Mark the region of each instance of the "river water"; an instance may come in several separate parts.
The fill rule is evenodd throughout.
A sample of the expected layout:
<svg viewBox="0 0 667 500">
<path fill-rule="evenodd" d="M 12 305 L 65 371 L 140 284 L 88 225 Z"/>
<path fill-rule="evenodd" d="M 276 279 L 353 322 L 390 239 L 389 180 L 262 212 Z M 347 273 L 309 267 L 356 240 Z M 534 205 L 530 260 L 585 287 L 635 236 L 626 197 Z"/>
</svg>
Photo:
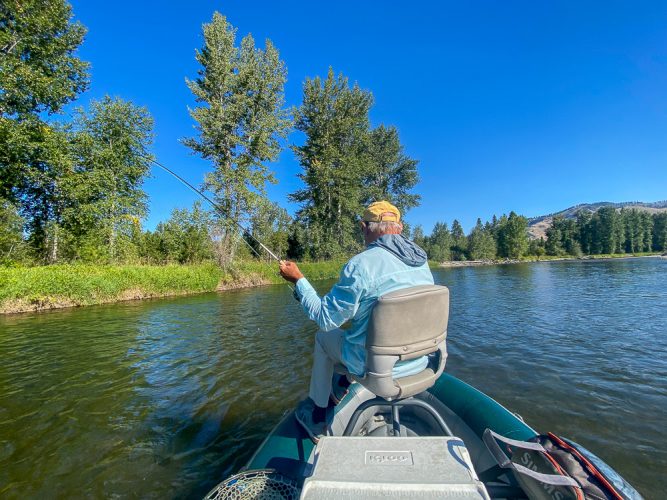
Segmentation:
<svg viewBox="0 0 667 500">
<path fill-rule="evenodd" d="M 196 498 L 243 465 L 283 413 L 294 406 L 307 390 L 314 326 L 306 320 L 286 286 L 269 287 L 162 300 L 126 303 L 0 318 L 0 498 L 106 497 Z M 640 259 L 543 263 L 436 270 L 436 282 L 450 286 L 452 297 L 447 370 L 505 404 L 541 432 L 552 431 L 578 441 L 612 465 L 648 498 L 663 498 L 667 487 L 667 259 Z M 321 282 L 317 287 L 324 292 L 332 283 Z"/>
</svg>

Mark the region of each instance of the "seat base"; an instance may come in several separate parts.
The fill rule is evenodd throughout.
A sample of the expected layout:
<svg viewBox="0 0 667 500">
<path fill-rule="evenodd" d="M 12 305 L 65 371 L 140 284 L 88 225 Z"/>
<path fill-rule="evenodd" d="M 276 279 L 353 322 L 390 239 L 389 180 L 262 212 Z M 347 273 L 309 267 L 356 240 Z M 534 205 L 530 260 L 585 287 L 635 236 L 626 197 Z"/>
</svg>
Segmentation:
<svg viewBox="0 0 667 500">
<path fill-rule="evenodd" d="M 352 415 L 344 431 L 343 436 L 351 436 L 357 423 L 363 412 L 369 408 L 376 407 L 387 406 L 391 406 L 391 416 L 393 432 L 394 436 L 401 437 L 399 410 L 402 406 L 416 406 L 425 409 L 435 420 L 440 427 L 444 436 L 453 436 L 451 431 L 440 414 L 428 403 L 422 400 L 411 397 L 403 399 L 390 400 L 380 397 L 375 398 L 368 400 L 359 405 Z"/>
</svg>

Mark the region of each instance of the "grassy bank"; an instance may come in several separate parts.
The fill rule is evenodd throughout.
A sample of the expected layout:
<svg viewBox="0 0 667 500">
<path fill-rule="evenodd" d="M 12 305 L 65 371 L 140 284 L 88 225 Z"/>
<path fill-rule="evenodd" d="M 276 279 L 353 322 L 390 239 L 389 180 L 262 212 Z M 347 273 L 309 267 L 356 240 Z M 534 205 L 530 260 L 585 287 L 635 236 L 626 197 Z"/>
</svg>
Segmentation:
<svg viewBox="0 0 667 500">
<path fill-rule="evenodd" d="M 128 300 L 190 294 L 268 284 L 278 284 L 284 282 L 278 274 L 276 265 L 253 261 L 243 261 L 225 270 L 213 264 L 153 266 L 126 265 L 110 266 L 84 265 L 61 265 L 34 267 L 0 268 L 0 314 L 12 313 L 107 303 Z M 343 262 L 322 262 L 318 263 L 305 263 L 299 266 L 311 280 L 336 278 Z"/>
</svg>

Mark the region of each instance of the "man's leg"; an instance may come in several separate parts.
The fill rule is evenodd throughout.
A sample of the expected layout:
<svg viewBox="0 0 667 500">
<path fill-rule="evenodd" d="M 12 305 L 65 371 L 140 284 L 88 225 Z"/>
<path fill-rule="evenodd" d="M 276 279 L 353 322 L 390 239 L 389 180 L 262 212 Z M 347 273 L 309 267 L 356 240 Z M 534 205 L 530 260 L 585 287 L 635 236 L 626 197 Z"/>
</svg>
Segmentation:
<svg viewBox="0 0 667 500">
<path fill-rule="evenodd" d="M 309 395 L 317 407 L 326 409 L 328 404 L 335 364 L 342 364 L 342 350 L 344 331 L 340 329 L 336 329 L 328 332 L 319 331 L 316 336 L 313 364 L 310 383 Z M 324 416 L 324 412 L 319 412 L 316 407 L 316 412 L 321 414 L 316 417 Z"/>
</svg>

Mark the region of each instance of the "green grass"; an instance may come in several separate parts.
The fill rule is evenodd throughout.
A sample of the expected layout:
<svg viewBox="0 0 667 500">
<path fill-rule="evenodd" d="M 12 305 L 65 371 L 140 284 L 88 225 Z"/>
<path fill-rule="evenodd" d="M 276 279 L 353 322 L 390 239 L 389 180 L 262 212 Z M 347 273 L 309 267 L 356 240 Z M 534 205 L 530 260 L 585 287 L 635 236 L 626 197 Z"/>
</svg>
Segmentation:
<svg viewBox="0 0 667 500">
<path fill-rule="evenodd" d="M 214 291 L 221 285 L 229 288 L 262 284 L 279 284 L 284 281 L 278 274 L 277 264 L 254 261 L 239 261 L 225 271 L 215 264 L 151 266 L 129 265 L 114 265 L 104 266 L 79 264 L 32 267 L 0 267 L 0 313 L 68 306 L 78 306 L 96 304 L 126 299 L 207 292 Z M 338 277 L 343 261 L 300 263 L 300 267 L 309 280 L 330 279 Z"/>
</svg>

